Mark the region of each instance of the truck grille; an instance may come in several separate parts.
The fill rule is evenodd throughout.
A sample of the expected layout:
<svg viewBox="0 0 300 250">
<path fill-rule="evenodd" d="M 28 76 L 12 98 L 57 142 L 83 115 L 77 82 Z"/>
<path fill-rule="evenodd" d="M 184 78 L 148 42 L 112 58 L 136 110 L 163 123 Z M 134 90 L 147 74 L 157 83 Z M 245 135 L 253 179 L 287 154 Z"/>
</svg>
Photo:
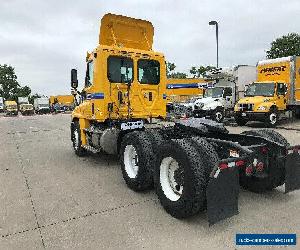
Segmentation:
<svg viewBox="0 0 300 250">
<path fill-rule="evenodd" d="M 239 110 L 242 111 L 253 111 L 254 104 L 239 104 Z"/>
</svg>

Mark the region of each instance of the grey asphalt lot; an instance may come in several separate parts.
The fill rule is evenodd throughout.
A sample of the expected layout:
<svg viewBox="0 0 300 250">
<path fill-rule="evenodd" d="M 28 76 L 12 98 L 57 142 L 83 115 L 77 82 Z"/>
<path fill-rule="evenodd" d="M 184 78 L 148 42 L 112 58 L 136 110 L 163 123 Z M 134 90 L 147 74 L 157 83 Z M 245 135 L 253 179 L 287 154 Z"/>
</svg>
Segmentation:
<svg viewBox="0 0 300 250">
<path fill-rule="evenodd" d="M 178 220 L 168 215 L 161 206 L 154 192 L 136 193 L 127 188 L 121 174 L 116 156 L 92 155 L 82 158 L 75 156 L 72 149 L 70 139 L 70 115 L 65 114 L 21 117 L 0 117 L 0 249 L 142 249 L 236 249 L 235 240 L 235 233 L 293 233 L 300 234 L 300 190 L 284 195 L 282 187 L 264 194 L 256 194 L 241 190 L 239 200 L 239 214 L 209 227 L 205 212 L 186 220 Z M 293 144 L 300 144 L 300 122 L 282 125 L 290 129 L 276 129 L 281 133 Z M 253 124 L 249 127 L 227 127 L 232 132 L 239 132 L 257 127 Z"/>
</svg>

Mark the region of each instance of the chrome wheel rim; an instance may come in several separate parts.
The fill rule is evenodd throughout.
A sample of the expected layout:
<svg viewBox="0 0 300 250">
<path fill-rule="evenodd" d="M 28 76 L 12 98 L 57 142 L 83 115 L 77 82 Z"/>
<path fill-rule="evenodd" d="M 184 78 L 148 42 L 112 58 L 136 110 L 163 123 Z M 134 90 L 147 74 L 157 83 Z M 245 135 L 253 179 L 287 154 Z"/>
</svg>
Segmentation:
<svg viewBox="0 0 300 250">
<path fill-rule="evenodd" d="M 132 145 L 128 145 L 125 147 L 124 154 L 124 162 L 125 170 L 127 174 L 130 178 L 136 178 L 136 177 L 138 173 L 139 166 L 138 165 L 138 155 L 134 146 Z"/>
</svg>

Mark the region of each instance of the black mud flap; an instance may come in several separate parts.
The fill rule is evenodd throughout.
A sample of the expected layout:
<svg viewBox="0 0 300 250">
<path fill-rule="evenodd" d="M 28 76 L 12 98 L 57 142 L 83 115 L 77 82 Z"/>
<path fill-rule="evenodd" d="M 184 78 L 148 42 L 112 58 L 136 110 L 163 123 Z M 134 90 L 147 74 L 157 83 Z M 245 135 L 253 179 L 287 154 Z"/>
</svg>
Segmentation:
<svg viewBox="0 0 300 250">
<path fill-rule="evenodd" d="M 299 151 L 298 153 L 297 150 L 290 153 L 287 155 L 285 169 L 286 169 L 285 184 L 285 193 L 300 189 L 300 156 Z"/>
<path fill-rule="evenodd" d="M 209 225 L 215 224 L 219 221 L 233 216 L 238 214 L 238 203 L 239 187 L 240 189 L 239 182 L 239 175 L 238 168 L 234 167 L 235 168 L 230 168 L 215 172 L 214 176 L 211 176 L 208 185 L 206 193 L 207 195 L 207 212 Z"/>
</svg>

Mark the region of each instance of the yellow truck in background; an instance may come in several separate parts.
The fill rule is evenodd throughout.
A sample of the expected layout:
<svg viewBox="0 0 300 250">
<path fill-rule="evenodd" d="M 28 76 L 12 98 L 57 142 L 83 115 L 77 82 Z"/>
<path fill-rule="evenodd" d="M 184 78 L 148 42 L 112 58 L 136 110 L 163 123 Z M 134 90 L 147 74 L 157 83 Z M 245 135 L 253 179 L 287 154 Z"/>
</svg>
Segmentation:
<svg viewBox="0 0 300 250">
<path fill-rule="evenodd" d="M 19 109 L 22 115 L 32 115 L 34 114 L 34 110 L 33 105 L 28 103 L 24 103 L 24 104 L 19 105 Z"/>
<path fill-rule="evenodd" d="M 34 110 L 33 105 L 29 103 L 29 98 L 27 97 L 18 97 L 18 101 L 19 109 L 22 115 L 32 115 L 34 114 Z"/>
<path fill-rule="evenodd" d="M 18 114 L 18 106 L 16 102 L 15 101 L 11 101 L 7 100 L 9 101 L 5 101 L 4 106 L 5 104 L 5 111 L 6 115 L 13 115 L 17 116 Z"/>
<path fill-rule="evenodd" d="M 276 126 L 281 117 L 285 117 L 294 112 L 298 118 L 300 114 L 300 56 L 290 56 L 281 58 L 259 61 L 257 65 L 257 81 L 251 84 L 245 91 L 245 97 L 239 100 L 235 107 L 235 119 L 238 125 L 244 125 L 249 121 L 263 121 L 268 126 Z"/>
<path fill-rule="evenodd" d="M 180 115 L 184 114 L 191 116 L 194 108 L 194 103 L 199 99 L 203 98 L 205 90 L 210 83 L 205 80 L 206 79 L 200 78 L 186 78 L 182 79 L 178 78 L 168 78 L 166 81 L 166 89 L 167 109 L 167 113 L 175 115 L 175 114 Z"/>
<path fill-rule="evenodd" d="M 51 109 L 51 111 L 56 113 L 60 112 L 71 111 L 74 109 L 75 104 L 75 100 L 73 95 L 59 95 L 55 96 L 50 96 L 49 100 Z"/>
<path fill-rule="evenodd" d="M 204 94 L 204 90 L 202 85 L 206 82 L 205 79 L 201 78 L 187 78 L 183 79 L 175 78 L 168 78 L 166 84 L 167 82 L 167 88 L 166 93 L 168 102 L 183 102 L 188 100 L 193 97 L 197 98 L 202 98 Z"/>
</svg>

